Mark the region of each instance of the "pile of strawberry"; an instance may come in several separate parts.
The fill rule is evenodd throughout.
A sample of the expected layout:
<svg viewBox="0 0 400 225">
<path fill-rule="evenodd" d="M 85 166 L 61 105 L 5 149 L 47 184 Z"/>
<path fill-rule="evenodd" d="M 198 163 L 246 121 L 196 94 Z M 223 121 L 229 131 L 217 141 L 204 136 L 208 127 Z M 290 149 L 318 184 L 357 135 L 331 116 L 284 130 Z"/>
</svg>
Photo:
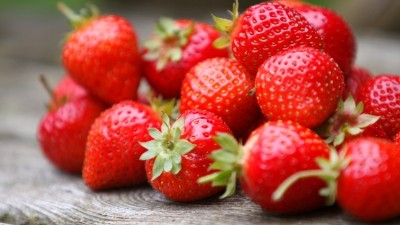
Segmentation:
<svg viewBox="0 0 400 225">
<path fill-rule="evenodd" d="M 65 77 L 51 93 L 53 97 L 48 110 L 39 124 L 38 139 L 44 154 L 56 167 L 65 172 L 81 174 L 86 185 L 94 191 L 123 187 L 130 187 L 147 182 L 171 200 L 182 202 L 199 200 L 224 191 L 223 198 L 233 195 L 239 182 L 245 195 L 267 211 L 280 215 L 303 213 L 337 203 L 346 212 L 363 221 L 383 221 L 400 215 L 400 76 L 389 74 L 372 75 L 368 70 L 355 66 L 355 38 L 348 24 L 334 11 L 298 1 L 276 1 L 257 3 L 239 14 L 238 3 L 234 3 L 231 20 L 213 16 L 215 26 L 191 20 L 162 18 L 156 24 L 154 33 L 140 48 L 133 25 L 122 17 L 115 15 L 100 16 L 94 7 L 79 16 L 62 4 L 60 8 L 70 19 L 74 29 L 66 38 L 62 53 L 62 60 L 66 73 Z M 144 81 L 152 88 L 150 94 L 138 93 L 139 85 Z"/>
</svg>

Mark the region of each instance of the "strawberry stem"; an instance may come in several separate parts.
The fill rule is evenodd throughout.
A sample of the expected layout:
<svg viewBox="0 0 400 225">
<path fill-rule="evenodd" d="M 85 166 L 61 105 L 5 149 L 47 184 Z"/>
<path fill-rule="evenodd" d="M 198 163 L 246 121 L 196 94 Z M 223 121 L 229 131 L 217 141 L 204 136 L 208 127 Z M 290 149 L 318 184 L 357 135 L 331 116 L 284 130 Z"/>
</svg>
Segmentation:
<svg viewBox="0 0 400 225">
<path fill-rule="evenodd" d="M 39 80 L 42 85 L 46 91 L 53 101 L 56 106 L 56 107 L 60 107 L 61 105 L 60 101 L 58 100 L 53 91 L 46 78 L 43 74 L 39 74 Z"/>
<path fill-rule="evenodd" d="M 325 180 L 336 179 L 337 175 L 338 177 L 338 172 L 332 171 L 326 171 L 318 169 L 314 170 L 302 171 L 294 174 L 288 178 L 276 189 L 272 195 L 272 199 L 275 201 L 280 201 L 283 197 L 287 190 L 296 182 L 301 179 L 303 179 L 313 177 L 317 177 L 322 178 Z"/>
<path fill-rule="evenodd" d="M 313 177 L 319 178 L 323 180 L 327 183 L 327 187 L 321 189 L 319 192 L 320 195 L 327 198 L 326 205 L 331 205 L 335 202 L 336 198 L 337 186 L 337 179 L 339 176 L 341 170 L 346 167 L 350 163 L 350 159 L 345 157 L 346 150 L 342 150 L 339 154 L 336 149 L 330 146 L 329 159 L 321 157 L 316 158 L 316 162 L 320 169 L 301 171 L 293 174 L 280 184 L 278 188 L 274 192 L 272 195 L 272 199 L 275 201 L 281 200 L 284 195 L 289 188 L 296 182 L 301 179 Z"/>
<path fill-rule="evenodd" d="M 82 9 L 80 14 L 79 14 L 75 12 L 65 4 L 63 2 L 59 2 L 57 5 L 58 10 L 66 16 L 69 21 L 71 26 L 75 29 L 79 29 L 92 19 L 98 17 L 100 13 L 99 12 L 98 8 L 92 4 L 88 4 L 88 9 Z"/>
</svg>

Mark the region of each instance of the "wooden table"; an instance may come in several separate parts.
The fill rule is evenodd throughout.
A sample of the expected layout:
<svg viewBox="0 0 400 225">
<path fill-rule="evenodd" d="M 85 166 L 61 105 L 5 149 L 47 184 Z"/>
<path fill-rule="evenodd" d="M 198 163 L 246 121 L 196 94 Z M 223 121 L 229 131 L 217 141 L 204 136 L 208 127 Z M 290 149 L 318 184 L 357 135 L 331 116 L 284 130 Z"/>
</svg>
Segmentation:
<svg viewBox="0 0 400 225">
<path fill-rule="evenodd" d="M 228 199 L 220 200 L 216 197 L 193 203 L 186 204 L 171 202 L 147 185 L 134 188 L 101 192 L 93 192 L 84 185 L 80 177 L 64 174 L 55 169 L 43 156 L 36 142 L 36 132 L 38 121 L 45 111 L 44 107 L 47 97 L 37 81 L 37 74 L 42 73 L 47 74 L 53 84 L 63 75 L 63 70 L 58 60 L 45 60 L 54 56 L 57 52 L 45 54 L 39 50 L 48 47 L 44 42 L 24 53 L 25 47 L 29 46 L 22 37 L 7 37 L 0 39 L 0 222 L 16 224 L 361 224 L 335 206 L 301 216 L 281 217 L 271 215 L 263 211 L 240 193 Z M 384 72 L 400 74 L 400 44 L 399 37 L 389 37 L 369 34 L 358 36 L 359 47 L 357 64 L 367 67 L 375 73 Z M 400 224 L 400 218 L 389 222 L 391 224 Z M 65 28 L 55 28 L 56 32 L 60 31 Z M 33 37 L 40 38 L 38 33 Z M 41 56 L 40 60 L 35 56 Z"/>
</svg>

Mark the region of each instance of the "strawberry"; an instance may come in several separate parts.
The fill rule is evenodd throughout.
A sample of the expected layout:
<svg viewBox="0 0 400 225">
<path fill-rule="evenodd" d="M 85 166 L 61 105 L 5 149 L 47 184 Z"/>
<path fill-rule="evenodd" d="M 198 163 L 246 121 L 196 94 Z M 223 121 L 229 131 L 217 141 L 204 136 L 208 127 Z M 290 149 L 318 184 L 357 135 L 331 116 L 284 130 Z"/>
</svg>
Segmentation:
<svg viewBox="0 0 400 225">
<path fill-rule="evenodd" d="M 344 98 L 347 98 L 348 95 L 351 95 L 356 98 L 357 97 L 358 89 L 361 87 L 369 80 L 373 77 L 372 73 L 366 69 L 361 67 L 355 66 L 354 65 L 351 69 L 351 73 L 346 76 L 345 79 L 345 85 Z"/>
<path fill-rule="evenodd" d="M 335 111 L 337 104 L 343 93 L 344 87 L 344 77 L 342 72 L 339 67 L 329 55 L 313 48 L 303 47 L 298 48 L 294 48 L 271 57 L 261 66 L 256 76 L 255 83 L 257 101 L 264 115 L 270 120 L 275 120 L 279 119 L 296 121 L 304 126 L 312 128 L 322 123 Z"/>
<path fill-rule="evenodd" d="M 96 97 L 110 104 L 118 102 L 125 99 L 136 99 L 140 78 L 140 57 L 138 52 L 136 32 L 130 22 L 120 16 L 110 15 L 98 16 L 98 12 L 92 8 L 93 15 L 89 18 L 85 18 L 75 14 L 63 4 L 59 4 L 60 8 L 71 20 L 72 24 L 75 29 L 67 37 L 62 52 L 62 59 L 64 67 L 71 76 L 74 79 Z"/>
<path fill-rule="evenodd" d="M 400 131 L 400 78 L 398 75 L 382 74 L 378 74 L 370 80 L 363 85 L 359 90 L 357 100 L 364 103 L 365 112 L 373 115 L 380 116 L 380 118 L 376 123 L 376 129 L 385 131 L 385 132 L 390 139 L 393 139 L 396 134 Z"/>
<path fill-rule="evenodd" d="M 129 100 L 125 100 L 113 105 L 113 106 L 102 113 L 95 121 L 89 133 L 87 143 L 83 171 L 83 178 L 87 186 L 94 190 L 102 190 L 114 188 L 132 186 L 146 182 L 146 177 L 144 163 L 139 158 L 145 150 L 138 142 L 147 141 L 151 139 L 147 131 L 148 128 L 157 128 L 161 126 L 161 119 L 159 115 L 148 106 L 140 103 Z"/>
<path fill-rule="evenodd" d="M 167 18 L 161 18 L 156 25 L 154 35 L 144 44 L 143 67 L 143 71 L 146 78 L 149 83 L 154 90 L 165 98 L 176 98 L 180 96 L 181 83 L 188 71 L 199 62 L 208 58 L 219 57 L 228 57 L 229 53 L 227 49 L 218 49 L 213 46 L 213 42 L 222 35 L 217 30 L 208 24 L 204 23 L 181 19 L 182 20 L 174 20 Z"/>
<path fill-rule="evenodd" d="M 329 156 L 329 151 L 328 147 L 318 135 L 309 129 L 291 121 L 282 121 L 278 120 L 265 123 L 256 129 L 250 136 L 243 147 L 241 146 L 231 137 L 224 135 L 223 138 L 227 139 L 221 150 L 216 152 L 212 156 L 215 161 L 212 168 L 221 170 L 199 180 L 200 183 L 212 181 L 215 186 L 227 185 L 227 189 L 223 197 L 229 196 L 234 193 L 236 177 L 238 177 L 244 193 L 254 202 L 261 206 L 266 211 L 278 214 L 294 214 L 309 211 L 324 206 L 325 199 L 319 195 L 319 190 L 326 186 L 323 181 L 316 178 L 305 179 L 291 187 L 281 201 L 277 202 L 273 200 L 272 196 L 276 188 L 288 177 L 300 171 L 319 168 L 314 160 L 319 157 L 325 157 Z"/>
<path fill-rule="evenodd" d="M 327 53 L 337 62 L 345 76 L 348 76 L 351 72 L 351 68 L 355 59 L 356 47 L 355 38 L 351 28 L 347 22 L 336 12 L 327 8 L 319 6 L 303 3 L 299 1 L 278 1 L 296 9 L 301 15 L 305 17 L 310 24 L 316 29 L 323 39 L 326 54 Z"/>
<path fill-rule="evenodd" d="M 203 61 L 192 68 L 185 78 L 182 84 L 180 108 L 180 111 L 183 112 L 189 109 L 203 109 L 214 113 L 222 118 L 228 125 L 237 137 L 242 136 L 259 118 L 261 114 L 255 98 L 253 94 L 254 82 L 252 77 L 243 66 L 233 59 L 225 58 L 211 58 Z"/>
<path fill-rule="evenodd" d="M 324 46 L 322 38 L 307 20 L 294 9 L 277 2 L 263 2 L 247 8 L 239 17 L 237 1 L 232 12 L 233 17 L 233 21 L 219 18 L 214 16 L 214 20 L 216 24 L 217 29 L 229 33 L 230 37 L 230 44 L 233 55 L 237 60 L 247 68 L 251 75 L 255 75 L 259 67 L 265 60 L 274 55 L 292 48 L 303 46 L 313 47 L 322 50 Z M 217 40 L 216 45 L 223 47 L 229 44 L 227 37 Z"/>
<path fill-rule="evenodd" d="M 359 138 L 348 143 L 344 146 L 345 156 L 350 162 L 340 173 L 338 180 L 337 195 L 337 199 L 340 206 L 346 211 L 360 220 L 368 222 L 374 222 L 387 220 L 400 215 L 400 183 L 400 150 L 394 143 L 384 139 L 372 138 Z"/>
<path fill-rule="evenodd" d="M 218 149 L 218 144 L 212 139 L 218 132 L 231 133 L 227 125 L 218 117 L 210 112 L 199 110 L 188 110 L 180 115 L 176 121 L 171 125 L 168 116 L 164 115 L 164 121 L 161 130 L 155 129 L 149 129 L 149 133 L 154 138 L 150 142 L 140 142 L 147 150 L 141 157 L 142 160 L 146 160 L 146 171 L 148 179 L 153 188 L 159 191 L 171 200 L 182 202 L 194 201 L 208 197 L 220 191 L 221 187 L 213 187 L 208 184 L 197 184 L 197 178 L 207 175 L 214 171 L 208 171 L 208 167 L 212 164 L 212 160 L 207 156 L 212 152 Z"/>
<path fill-rule="evenodd" d="M 284 197 L 285 192 L 291 190 L 291 188 L 303 179 L 318 178 L 328 183 L 328 189 L 321 189 L 320 194 L 329 198 L 328 204 L 333 204 L 336 199 L 341 208 L 358 219 L 367 222 L 377 222 L 387 220 L 400 215 L 400 206 L 398 203 L 400 199 L 400 173 L 398 169 L 400 165 L 400 151 L 395 143 L 385 139 L 370 137 L 361 137 L 350 140 L 341 147 L 339 155 L 334 148 L 331 150 L 330 159 L 319 158 L 318 163 L 321 169 L 317 170 L 301 171 L 286 179 L 278 188 L 274 193 L 274 197 L 278 201 Z"/>
<path fill-rule="evenodd" d="M 48 85 L 45 83 L 47 90 L 51 92 L 53 99 L 50 105 L 49 110 L 41 119 L 38 127 L 37 138 L 43 153 L 53 165 L 65 172 L 78 174 L 81 173 L 84 159 L 84 154 L 87 138 L 91 125 L 105 108 L 103 104 L 84 93 L 84 90 L 68 81 L 68 77 L 64 78 L 55 89 L 59 91 L 56 94 L 50 90 Z M 72 89 L 67 90 L 68 86 Z M 45 82 L 44 78 L 41 79 Z"/>
</svg>

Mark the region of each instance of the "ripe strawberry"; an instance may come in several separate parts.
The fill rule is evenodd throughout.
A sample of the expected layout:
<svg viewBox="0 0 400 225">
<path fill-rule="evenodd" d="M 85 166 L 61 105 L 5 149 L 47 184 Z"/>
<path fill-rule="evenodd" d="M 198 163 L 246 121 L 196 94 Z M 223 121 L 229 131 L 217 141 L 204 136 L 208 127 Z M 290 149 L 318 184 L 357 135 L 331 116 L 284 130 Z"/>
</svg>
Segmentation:
<svg viewBox="0 0 400 225">
<path fill-rule="evenodd" d="M 338 66 L 330 56 L 313 48 L 301 47 L 289 50 L 271 57 L 261 66 L 256 76 L 255 84 L 257 101 L 264 115 L 270 120 L 275 120 L 279 119 L 296 121 L 304 126 L 312 128 L 322 123 L 335 111 L 337 104 L 343 93 L 344 87 L 344 78 L 343 74 Z"/>
<path fill-rule="evenodd" d="M 400 174 L 399 170 L 400 166 L 400 150 L 394 143 L 387 140 L 374 138 L 359 138 L 348 143 L 344 146 L 345 156 L 350 162 L 340 173 L 337 189 L 337 199 L 340 206 L 349 213 L 359 219 L 368 222 L 374 222 L 386 220 L 400 215 Z"/>
<path fill-rule="evenodd" d="M 155 139 L 148 142 L 141 143 L 148 151 L 141 156 L 141 160 L 146 160 L 146 167 L 147 177 L 151 185 L 167 197 L 175 201 L 185 202 L 199 200 L 210 196 L 220 191 L 221 187 L 213 187 L 207 184 L 197 184 L 197 178 L 212 173 L 208 169 L 212 162 L 208 155 L 219 148 L 218 144 L 212 139 L 218 132 L 231 133 L 227 125 L 218 117 L 212 113 L 201 110 L 189 110 L 185 112 L 171 125 L 168 116 L 164 116 L 164 121 L 161 130 L 153 129 L 149 129 L 149 133 Z"/>
<path fill-rule="evenodd" d="M 228 57 L 229 53 L 227 49 L 218 49 L 213 46 L 213 41 L 221 36 L 219 32 L 211 26 L 204 23 L 187 20 L 174 20 L 167 18 L 161 18 L 156 26 L 154 34 L 144 45 L 143 66 L 143 71 L 147 80 L 154 90 L 160 94 L 165 98 L 176 98 L 180 96 L 181 83 L 188 71 L 199 62 L 208 58 L 219 57 Z"/>
<path fill-rule="evenodd" d="M 65 79 L 57 85 L 58 94 L 52 94 L 54 98 L 49 108 L 49 111 L 44 115 L 40 121 L 38 128 L 37 138 L 43 153 L 49 160 L 54 165 L 63 171 L 71 173 L 81 173 L 84 159 L 84 153 L 88 134 L 91 126 L 94 121 L 105 108 L 100 102 L 83 93 L 81 89 L 74 85 L 66 85 Z M 68 97 L 61 97 L 61 93 Z M 67 87 L 72 87 L 68 92 Z"/>
<path fill-rule="evenodd" d="M 93 190 L 101 190 L 120 187 L 132 186 L 146 182 L 146 177 L 144 163 L 139 158 L 142 153 L 146 150 L 138 143 L 142 141 L 147 141 L 151 139 L 147 131 L 148 128 L 157 128 L 161 126 L 161 119 L 158 114 L 149 107 L 143 104 L 129 100 L 126 100 L 114 105 L 102 113 L 94 123 L 89 133 L 86 149 L 83 170 L 83 178 L 86 184 Z"/>
<path fill-rule="evenodd" d="M 332 10 L 319 6 L 303 3 L 299 1 L 278 1 L 296 9 L 301 15 L 305 17 L 310 24 L 316 29 L 323 39 L 325 47 L 325 52 L 327 53 L 337 62 L 345 76 L 348 76 L 351 72 L 351 68 L 355 59 L 356 47 L 355 38 L 350 26 L 348 24 L 339 14 Z"/>
<path fill-rule="evenodd" d="M 322 38 L 306 19 L 302 16 L 294 9 L 277 2 L 263 2 L 252 6 L 247 9 L 239 16 L 237 9 L 237 1 L 232 12 L 233 17 L 233 21 L 228 21 L 225 19 L 214 17 L 217 29 L 224 31 L 230 34 L 230 43 L 234 57 L 242 64 L 246 67 L 251 74 L 255 75 L 259 67 L 265 60 L 274 55 L 292 48 L 303 46 L 313 47 L 322 50 L 324 46 Z M 227 41 L 226 39 L 220 39 L 215 43 L 222 47 L 223 43 Z"/>
<path fill-rule="evenodd" d="M 138 52 L 136 32 L 130 22 L 121 17 L 113 15 L 98 16 L 94 9 L 92 17 L 88 18 L 73 14 L 73 12 L 61 3 L 60 8 L 68 17 L 72 18 L 72 23 L 75 30 L 67 36 L 62 52 L 62 58 L 63 64 L 68 73 L 80 84 L 96 97 L 110 104 L 118 102 L 125 99 L 136 99 L 137 95 L 137 91 L 140 79 L 140 58 Z"/>
<path fill-rule="evenodd" d="M 377 138 L 363 138 L 356 138 L 345 143 L 342 147 L 339 154 L 335 150 L 331 150 L 330 159 L 318 158 L 319 170 L 302 171 L 294 174 L 281 184 L 274 194 L 275 199 L 278 200 L 284 197 L 284 192 L 289 190 L 298 182 L 311 177 L 320 178 L 328 183 L 328 188 L 320 190 L 320 194 L 330 198 L 329 204 L 333 204 L 336 198 L 341 208 L 360 220 L 367 222 L 375 222 L 387 220 L 400 215 L 400 206 L 398 203 L 400 199 L 400 173 L 398 169 L 400 165 L 400 150 L 396 144 L 388 140 Z"/>
<path fill-rule="evenodd" d="M 228 125 L 237 137 L 243 135 L 249 127 L 259 119 L 261 114 L 253 93 L 254 84 L 253 79 L 243 66 L 233 59 L 225 58 L 211 58 L 203 61 L 192 68 L 185 78 L 182 84 L 180 108 L 180 111 L 183 112 L 189 109 L 203 109 L 214 113 L 222 118 Z"/>
<path fill-rule="evenodd" d="M 309 211 L 324 206 L 324 198 L 319 195 L 319 190 L 326 186 L 323 181 L 316 178 L 305 179 L 297 183 L 291 187 L 281 201 L 277 202 L 273 200 L 272 195 L 276 188 L 288 177 L 300 171 L 319 168 L 314 160 L 319 157 L 325 157 L 329 156 L 329 151 L 328 147 L 320 137 L 309 129 L 304 127 L 297 123 L 289 121 L 270 121 L 259 127 L 251 134 L 244 146 L 239 146 L 237 142 L 231 137 L 222 137 L 227 139 L 222 150 L 213 154 L 213 157 L 216 161 L 212 168 L 221 170 L 220 171 L 206 177 L 201 178 L 199 182 L 204 182 L 213 181 L 213 185 L 227 185 L 227 189 L 223 197 L 225 197 L 233 194 L 235 188 L 236 176 L 238 176 L 244 193 L 254 202 L 258 204 L 265 210 L 273 213 L 282 214 L 294 214 Z"/>
<path fill-rule="evenodd" d="M 361 67 L 355 66 L 354 65 L 351 69 L 351 73 L 348 74 L 345 78 L 345 85 L 344 98 L 347 98 L 348 95 L 352 95 L 355 99 L 356 98 L 358 93 L 358 89 L 361 87 L 369 80 L 373 77 L 372 73 L 366 69 Z"/>
<path fill-rule="evenodd" d="M 400 77 L 397 75 L 383 74 L 379 74 L 367 82 L 359 89 L 358 94 L 358 101 L 363 102 L 365 108 L 365 112 L 373 115 L 380 116 L 380 118 L 375 124 L 377 129 L 380 129 L 384 131 L 391 140 L 397 134 L 400 130 Z"/>
</svg>

